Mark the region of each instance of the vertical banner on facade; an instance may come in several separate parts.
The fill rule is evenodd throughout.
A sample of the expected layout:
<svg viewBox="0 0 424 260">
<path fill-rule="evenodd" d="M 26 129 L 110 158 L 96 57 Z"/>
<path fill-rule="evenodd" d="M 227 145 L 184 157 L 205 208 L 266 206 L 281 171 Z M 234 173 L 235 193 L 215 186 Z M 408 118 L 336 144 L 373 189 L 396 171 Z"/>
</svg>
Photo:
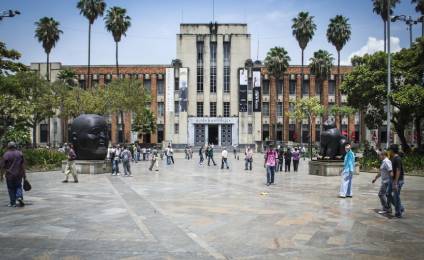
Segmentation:
<svg viewBox="0 0 424 260">
<path fill-rule="evenodd" d="M 240 69 L 239 72 L 239 112 L 247 112 L 247 95 L 248 73 L 246 69 Z"/>
<path fill-rule="evenodd" d="M 256 112 L 260 112 L 261 110 L 261 75 L 260 71 L 253 71 L 253 111 Z"/>
<path fill-rule="evenodd" d="M 165 111 L 168 112 L 174 112 L 174 87 L 175 89 L 174 82 L 174 69 L 172 68 L 166 68 L 166 106 Z"/>
<path fill-rule="evenodd" d="M 187 112 L 188 100 L 188 68 L 180 68 L 179 80 L 179 96 L 180 108 L 180 112 Z"/>
</svg>

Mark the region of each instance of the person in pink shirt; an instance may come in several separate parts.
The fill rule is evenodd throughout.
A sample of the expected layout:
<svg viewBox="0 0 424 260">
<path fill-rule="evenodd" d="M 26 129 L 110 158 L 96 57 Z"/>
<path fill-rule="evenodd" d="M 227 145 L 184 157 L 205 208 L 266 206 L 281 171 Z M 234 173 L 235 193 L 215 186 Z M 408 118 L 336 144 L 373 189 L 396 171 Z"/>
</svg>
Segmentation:
<svg viewBox="0 0 424 260">
<path fill-rule="evenodd" d="M 278 159 L 278 155 L 277 151 L 274 150 L 272 145 L 270 145 L 265 155 L 265 164 L 267 175 L 267 186 L 274 184 L 274 177 L 275 173 L 276 161 Z"/>
</svg>

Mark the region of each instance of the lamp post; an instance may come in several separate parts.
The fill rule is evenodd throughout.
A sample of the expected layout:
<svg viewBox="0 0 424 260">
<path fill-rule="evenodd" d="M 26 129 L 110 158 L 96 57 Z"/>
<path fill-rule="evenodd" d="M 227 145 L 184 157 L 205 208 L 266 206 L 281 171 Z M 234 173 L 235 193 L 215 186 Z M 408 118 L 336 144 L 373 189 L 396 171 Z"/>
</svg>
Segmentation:
<svg viewBox="0 0 424 260">
<path fill-rule="evenodd" d="M 9 17 L 13 17 L 17 15 L 20 15 L 21 14 L 20 11 L 16 10 L 8 10 L 6 11 L 2 11 L 0 14 L 0 21 L 4 19 L 3 18 Z"/>
<path fill-rule="evenodd" d="M 388 71 L 387 76 L 387 120 L 386 124 L 387 128 L 387 133 L 386 148 L 389 149 L 390 136 L 391 136 L 390 132 L 391 128 L 391 106 L 390 102 L 391 82 L 391 61 L 390 40 L 390 27 L 391 19 L 387 19 L 387 53 L 388 57 L 387 68 Z M 391 18 L 390 17 L 390 14 L 391 8 L 387 8 L 387 17 Z M 387 7 L 390 7 L 390 0 L 387 0 Z"/>
<path fill-rule="evenodd" d="M 419 19 L 423 20 L 422 19 L 422 17 L 420 18 L 416 20 L 413 20 L 411 16 L 402 15 L 398 15 L 391 17 L 391 19 L 392 22 L 400 21 L 404 21 L 407 26 L 408 26 L 410 39 L 410 48 L 412 45 L 412 41 L 413 43 L 412 36 L 412 26 L 417 24 L 419 21 Z"/>
</svg>

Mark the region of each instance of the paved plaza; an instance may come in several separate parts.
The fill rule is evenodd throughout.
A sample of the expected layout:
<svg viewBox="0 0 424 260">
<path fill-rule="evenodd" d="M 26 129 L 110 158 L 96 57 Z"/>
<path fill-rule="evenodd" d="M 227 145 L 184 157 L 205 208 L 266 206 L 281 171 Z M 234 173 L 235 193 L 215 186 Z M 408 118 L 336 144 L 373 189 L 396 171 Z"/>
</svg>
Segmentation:
<svg viewBox="0 0 424 260">
<path fill-rule="evenodd" d="M 198 165 L 196 160 L 186 161 L 179 153 L 175 165 L 166 166 L 161 162 L 159 173 L 147 171 L 147 162 L 133 164 L 134 177 L 102 175 L 79 175 L 80 183 L 61 183 L 64 177 L 60 171 L 28 174 L 34 188 L 24 196 L 28 205 L 23 208 L 9 208 L 2 205 L 0 213 L 0 259 L 245 259 L 422 259 L 424 252 L 424 177 L 407 177 L 402 196 L 406 211 L 404 219 L 389 218 L 375 213 L 379 206 L 377 194 L 379 185 L 370 183 L 375 174 L 363 173 L 353 179 L 353 199 L 338 199 L 339 177 L 311 176 L 307 174 L 307 161 L 301 161 L 299 173 L 276 173 L 276 185 L 265 186 L 265 174 L 262 156 L 258 154 L 255 158 L 253 171 L 244 171 L 243 161 L 231 160 L 230 170 Z M 9 202 L 6 187 L 2 184 L 0 190 L 0 202 L 5 205 Z"/>
</svg>

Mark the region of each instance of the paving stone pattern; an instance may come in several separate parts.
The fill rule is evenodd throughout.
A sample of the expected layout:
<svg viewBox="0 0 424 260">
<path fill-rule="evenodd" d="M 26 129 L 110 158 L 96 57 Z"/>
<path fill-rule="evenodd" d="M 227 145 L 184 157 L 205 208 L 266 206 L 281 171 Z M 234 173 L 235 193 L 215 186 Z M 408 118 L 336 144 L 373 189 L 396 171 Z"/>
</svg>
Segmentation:
<svg viewBox="0 0 424 260">
<path fill-rule="evenodd" d="M 222 170 L 217 166 L 198 165 L 196 160 L 187 161 L 178 153 L 175 165 L 167 166 L 161 161 L 159 173 L 148 171 L 148 162 L 132 164 L 133 177 L 102 175 L 79 175 L 80 183 L 60 183 L 64 176 L 61 172 L 30 173 L 29 177 L 34 189 L 24 195 L 28 206 L 21 208 L 9 208 L 5 206 L 8 202 L 7 190 L 3 183 L 0 190 L 0 259 L 233 259 L 424 259 L 424 178 L 408 176 L 401 196 L 407 211 L 403 219 L 397 219 L 377 214 L 379 207 L 378 192 L 379 184 L 370 184 L 374 174 L 366 173 L 353 177 L 353 199 L 337 199 L 340 177 L 308 176 L 307 161 L 301 161 L 299 173 L 276 173 L 276 184 L 267 187 L 262 155 L 255 155 L 253 171 L 244 171 L 244 161 L 230 160 L 230 170 Z"/>
</svg>

